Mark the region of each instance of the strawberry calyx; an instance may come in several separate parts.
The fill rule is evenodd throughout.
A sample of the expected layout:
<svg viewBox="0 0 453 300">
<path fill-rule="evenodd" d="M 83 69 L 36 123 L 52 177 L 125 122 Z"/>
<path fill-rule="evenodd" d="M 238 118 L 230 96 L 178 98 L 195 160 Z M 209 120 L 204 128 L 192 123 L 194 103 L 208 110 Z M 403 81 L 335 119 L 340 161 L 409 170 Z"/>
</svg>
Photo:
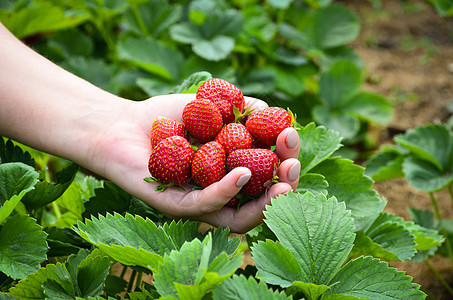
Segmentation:
<svg viewBox="0 0 453 300">
<path fill-rule="evenodd" d="M 242 112 L 240 112 L 238 108 L 234 107 L 233 108 L 234 117 L 235 117 L 233 122 L 236 123 L 242 123 L 241 121 L 243 120 L 255 110 L 256 109 L 250 109 L 250 107 L 248 107 Z"/>
<path fill-rule="evenodd" d="M 145 177 L 144 180 L 145 182 L 152 183 L 157 183 L 159 184 L 155 189 L 154 191 L 158 191 L 162 192 L 166 189 L 170 187 L 176 188 L 182 191 L 184 191 L 186 190 L 182 187 L 174 184 L 174 182 L 172 182 L 165 184 L 159 182 L 156 178 L 152 177 Z"/>
</svg>

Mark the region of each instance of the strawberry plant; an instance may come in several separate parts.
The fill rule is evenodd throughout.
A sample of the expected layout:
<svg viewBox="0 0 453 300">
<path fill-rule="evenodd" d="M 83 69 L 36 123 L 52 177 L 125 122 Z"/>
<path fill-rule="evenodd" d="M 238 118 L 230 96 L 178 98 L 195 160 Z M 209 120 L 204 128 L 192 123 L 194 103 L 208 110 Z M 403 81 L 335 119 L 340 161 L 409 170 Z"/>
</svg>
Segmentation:
<svg viewBox="0 0 453 300">
<path fill-rule="evenodd" d="M 302 148 L 300 159 L 302 164 L 301 179 L 297 192 L 275 198 L 265 213 L 265 222 L 247 233 L 247 243 L 241 243 L 240 237 L 230 235 L 228 229 L 213 228 L 201 233 L 198 222 L 168 220 L 155 210 L 129 195 L 109 182 L 98 182 L 78 171 L 64 193 L 56 200 L 41 207 L 43 217 L 37 220 L 34 209 L 28 210 L 21 200 L 35 189 L 40 176 L 35 167 L 25 164 L 33 162 L 30 154 L 7 139 L 0 148 L 2 174 L 0 188 L 2 196 L 0 234 L 1 244 L 0 251 L 0 290 L 12 299 L 32 299 L 61 297 L 69 299 L 125 295 L 131 299 L 146 297 L 153 299 L 161 297 L 191 299 L 211 298 L 225 299 L 250 296 L 289 299 L 316 299 L 342 296 L 379 299 L 406 299 L 410 297 L 423 299 L 424 295 L 410 277 L 388 266 L 384 261 L 409 260 L 419 251 L 438 246 L 443 238 L 434 231 L 382 211 L 385 201 L 371 187 L 372 181 L 363 174 L 364 169 L 349 160 L 330 156 L 341 146 L 339 133 L 311 124 L 306 126 L 298 125 Z M 242 268 L 244 252 L 249 247 L 255 265 Z M 130 278 L 110 270 L 120 264 L 132 274 Z M 153 273 L 152 284 L 142 278 Z M 68 172 L 70 165 L 58 172 Z M 51 183 L 53 190 L 59 185 Z M 58 216 L 55 207 L 61 211 Z"/>
<path fill-rule="evenodd" d="M 274 106 L 291 107 L 301 125 L 313 121 L 341 132 L 346 144 L 355 144 L 365 138 L 369 122 L 381 124 L 392 118 L 392 109 L 382 96 L 360 92 L 363 63 L 358 55 L 347 45 L 359 35 L 360 25 L 358 17 L 344 5 L 330 1 L 234 1 L 216 0 L 168 1 L 164 0 L 144 1 L 75 1 L 31 0 L 27 1 L 5 1 L 0 4 L 0 21 L 16 35 L 30 44 L 33 48 L 64 68 L 104 89 L 124 97 L 138 100 L 152 96 L 182 91 L 179 87 L 191 75 L 221 78 L 235 84 L 245 94 L 264 99 Z M 354 66 L 333 67 L 337 62 L 347 61 Z M 331 87 L 344 85 L 344 90 L 330 93 Z M 342 77 L 342 72 L 349 72 L 348 83 Z M 230 110 L 228 118 L 233 118 Z"/>
<path fill-rule="evenodd" d="M 418 252 L 415 258 L 418 262 L 425 261 L 437 253 L 448 256 L 453 260 L 452 243 L 452 233 L 449 225 L 452 220 L 446 220 L 441 217 L 440 210 L 434 192 L 445 189 L 449 192 L 450 196 L 453 202 L 453 132 L 446 124 L 427 124 L 408 131 L 395 137 L 395 145 L 385 147 L 378 152 L 365 164 L 367 172 L 373 179 L 381 181 L 397 178 L 405 178 L 409 184 L 417 190 L 429 194 L 431 200 L 434 213 L 430 211 L 421 211 L 413 208 L 409 209 L 413 218 L 418 224 L 425 226 L 430 230 L 437 231 L 445 237 L 445 243 L 440 247 L 431 247 Z M 449 286 L 449 291 L 453 291 Z"/>
</svg>

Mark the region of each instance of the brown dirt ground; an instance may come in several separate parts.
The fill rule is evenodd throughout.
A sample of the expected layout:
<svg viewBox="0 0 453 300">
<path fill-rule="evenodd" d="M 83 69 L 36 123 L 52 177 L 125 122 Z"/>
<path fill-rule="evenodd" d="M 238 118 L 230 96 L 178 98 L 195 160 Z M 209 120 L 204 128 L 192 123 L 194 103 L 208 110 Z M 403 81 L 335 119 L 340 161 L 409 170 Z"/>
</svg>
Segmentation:
<svg viewBox="0 0 453 300">
<path fill-rule="evenodd" d="M 358 13 L 362 24 L 361 35 L 350 45 L 362 58 L 369 74 L 365 89 L 380 93 L 392 101 L 395 106 L 395 116 L 392 122 L 381 128 L 376 129 L 374 133 L 380 144 L 391 143 L 394 135 L 419 125 L 437 122 L 446 122 L 453 112 L 448 108 L 453 98 L 453 18 L 444 18 L 438 15 L 431 5 L 426 1 L 416 0 L 411 1 L 381 0 L 381 9 L 373 9 L 371 1 L 357 0 L 345 0 L 344 3 Z M 403 178 L 384 182 L 375 183 L 374 188 L 389 201 L 385 210 L 409 220 L 408 207 L 433 210 L 429 196 L 413 189 Z M 448 294 L 442 285 L 424 263 L 420 264 L 401 262 L 390 264 L 413 277 L 415 282 L 420 284 L 425 292 L 432 296 L 427 299 L 453 299 L 452 295 Z M 428 260 L 452 286 L 453 284 L 453 267 L 449 260 L 441 257 L 435 257 Z M 453 204 L 447 192 L 435 193 L 443 217 L 450 219 L 453 215 Z"/>
</svg>

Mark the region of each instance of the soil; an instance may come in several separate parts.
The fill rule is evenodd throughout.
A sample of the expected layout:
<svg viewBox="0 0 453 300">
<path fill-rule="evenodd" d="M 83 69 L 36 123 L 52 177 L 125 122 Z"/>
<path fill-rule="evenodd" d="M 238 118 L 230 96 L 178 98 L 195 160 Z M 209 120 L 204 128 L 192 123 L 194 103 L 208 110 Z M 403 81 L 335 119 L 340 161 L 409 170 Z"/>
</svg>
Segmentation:
<svg viewBox="0 0 453 300">
<path fill-rule="evenodd" d="M 453 92 L 453 18 L 442 18 L 427 1 L 416 0 L 410 1 L 388 0 L 375 1 L 353 0 L 346 0 L 342 1 L 359 15 L 362 26 L 360 35 L 351 45 L 364 61 L 369 76 L 363 89 L 376 92 L 386 97 L 394 103 L 395 115 L 393 121 L 380 128 L 375 129 L 374 133 L 380 145 L 392 143 L 394 135 L 423 124 L 445 122 L 452 116 Z M 429 195 L 416 191 L 403 178 L 389 181 L 375 183 L 374 188 L 389 201 L 385 210 L 410 220 L 408 207 L 433 210 Z M 453 299 L 440 282 L 424 263 L 419 264 L 403 262 L 391 263 L 391 265 L 413 277 L 413 281 L 421 285 L 423 290 L 429 295 L 427 299 Z M 436 256 L 428 261 L 446 280 L 453 286 L 453 266 L 449 259 Z M 435 193 L 443 218 L 453 218 L 453 204 L 447 191 Z M 373 7 L 372 3 L 380 4 L 382 7 Z"/>
</svg>

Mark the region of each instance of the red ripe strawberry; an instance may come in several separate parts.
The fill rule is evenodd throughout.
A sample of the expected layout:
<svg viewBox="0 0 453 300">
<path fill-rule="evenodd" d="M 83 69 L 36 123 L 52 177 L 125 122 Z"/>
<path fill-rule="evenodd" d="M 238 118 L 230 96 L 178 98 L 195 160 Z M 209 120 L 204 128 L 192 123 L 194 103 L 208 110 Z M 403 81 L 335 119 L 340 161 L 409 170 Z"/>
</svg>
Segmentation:
<svg viewBox="0 0 453 300">
<path fill-rule="evenodd" d="M 192 179 L 201 186 L 205 187 L 221 179 L 225 176 L 226 172 L 226 164 L 225 166 L 226 155 L 225 150 L 220 143 L 212 141 L 205 144 L 200 148 L 196 152 L 192 162 Z"/>
<path fill-rule="evenodd" d="M 180 186 L 184 185 L 190 177 L 190 169 L 192 160 L 194 155 L 194 151 L 191 145 L 185 138 L 178 136 L 173 136 L 165 139 L 158 143 L 151 153 L 148 164 L 149 172 L 156 180 L 158 182 L 165 185 L 172 183 L 175 185 Z"/>
<path fill-rule="evenodd" d="M 230 83 L 222 79 L 217 78 L 213 78 L 203 83 L 198 89 L 196 95 L 196 99 L 202 98 L 211 100 L 212 102 L 216 104 L 220 111 L 224 122 L 226 124 L 234 121 L 235 117 L 233 110 L 233 107 L 235 107 L 241 112 L 243 111 L 245 104 L 243 93 L 237 87 Z"/>
<path fill-rule="evenodd" d="M 153 149 L 159 142 L 168 137 L 176 136 L 186 137 L 185 128 L 183 124 L 175 120 L 170 119 L 162 116 L 159 116 L 154 120 L 152 124 L 150 138 Z"/>
<path fill-rule="evenodd" d="M 293 118 L 291 114 L 286 110 L 282 108 L 278 107 L 269 107 L 255 112 L 250 115 L 249 116 L 246 122 L 246 126 L 249 131 L 258 144 L 260 144 L 264 147 L 267 148 L 276 144 L 277 137 L 284 129 L 292 126 Z"/>
<path fill-rule="evenodd" d="M 252 175 L 249 181 L 244 186 L 241 190 L 250 195 L 259 195 L 271 184 L 276 172 L 279 162 L 277 155 L 272 151 L 268 149 L 239 149 L 234 151 L 228 156 L 226 164 L 227 164 L 227 172 L 237 167 L 246 167 L 250 169 Z"/>
<path fill-rule="evenodd" d="M 230 207 L 237 207 L 239 205 L 240 201 L 240 199 L 236 197 L 233 197 L 233 198 L 229 200 L 230 201 L 226 203 L 225 206 Z"/>
<path fill-rule="evenodd" d="M 247 149 L 252 147 L 252 137 L 244 125 L 237 123 L 230 123 L 225 125 L 215 139 L 218 142 L 225 148 L 227 155 L 233 151 L 239 149 Z"/>
<path fill-rule="evenodd" d="M 182 116 L 186 128 L 192 136 L 202 143 L 212 141 L 222 128 L 223 124 L 222 117 L 220 112 L 214 103 L 207 99 L 197 99 L 190 102 L 184 107 Z"/>
</svg>

